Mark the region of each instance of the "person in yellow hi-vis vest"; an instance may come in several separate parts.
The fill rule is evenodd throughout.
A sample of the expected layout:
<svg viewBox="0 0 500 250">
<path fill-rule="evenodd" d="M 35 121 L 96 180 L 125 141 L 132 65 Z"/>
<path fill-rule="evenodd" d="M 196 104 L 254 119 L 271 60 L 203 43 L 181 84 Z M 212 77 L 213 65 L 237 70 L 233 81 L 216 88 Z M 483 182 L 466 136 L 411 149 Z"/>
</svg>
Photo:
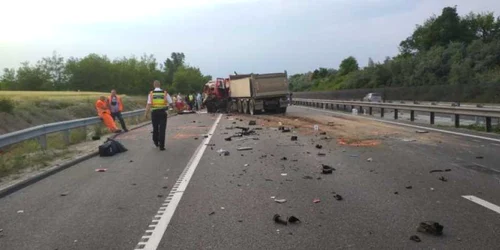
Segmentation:
<svg viewBox="0 0 500 250">
<path fill-rule="evenodd" d="M 151 110 L 151 117 L 153 128 L 153 133 L 152 137 L 154 145 L 158 148 L 159 147 L 161 151 L 165 150 L 165 137 L 167 122 L 167 112 L 169 105 L 172 105 L 172 100 L 170 96 L 167 91 L 160 88 L 160 82 L 156 79 L 153 84 L 155 89 L 149 93 L 148 98 L 145 114 L 146 118 Z"/>
</svg>

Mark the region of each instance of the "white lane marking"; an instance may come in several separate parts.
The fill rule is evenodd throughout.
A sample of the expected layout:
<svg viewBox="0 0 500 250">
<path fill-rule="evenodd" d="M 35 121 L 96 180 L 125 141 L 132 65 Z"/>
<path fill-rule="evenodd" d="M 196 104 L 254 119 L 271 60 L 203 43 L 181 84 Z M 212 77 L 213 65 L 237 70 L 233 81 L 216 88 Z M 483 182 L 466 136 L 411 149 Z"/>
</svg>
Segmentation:
<svg viewBox="0 0 500 250">
<path fill-rule="evenodd" d="M 220 114 L 212 126 L 208 133 L 208 137 L 203 140 L 193 155 L 174 186 L 173 187 L 164 203 L 160 208 L 156 216 L 154 216 L 152 222 L 149 226 L 149 229 L 145 232 L 150 235 L 144 235 L 139 242 L 135 249 L 152 250 L 156 250 L 169 224 L 189 182 L 195 171 L 211 138 L 214 133 L 217 126 L 221 119 L 222 114 Z M 158 216 L 162 219 L 157 220 Z"/>
<path fill-rule="evenodd" d="M 479 136 L 468 134 L 463 133 L 444 130 L 434 128 L 426 127 L 415 125 L 396 122 L 378 119 L 362 116 L 355 116 L 355 117 L 381 122 L 397 125 L 401 126 L 405 126 L 415 128 L 428 130 L 438 132 L 449 134 L 456 135 L 473 138 L 485 140 L 489 141 L 500 142 L 500 139 L 491 138 L 482 136 Z M 325 110 L 311 108 L 299 106 L 295 106 L 295 107 L 323 112 L 346 116 L 350 116 L 353 117 L 353 115 L 349 114 L 345 114 L 343 113 Z"/>
<path fill-rule="evenodd" d="M 471 195 L 464 195 L 462 197 L 471 201 L 482 206 L 494 211 L 500 214 L 500 207 L 494 204 L 479 198 Z"/>
</svg>

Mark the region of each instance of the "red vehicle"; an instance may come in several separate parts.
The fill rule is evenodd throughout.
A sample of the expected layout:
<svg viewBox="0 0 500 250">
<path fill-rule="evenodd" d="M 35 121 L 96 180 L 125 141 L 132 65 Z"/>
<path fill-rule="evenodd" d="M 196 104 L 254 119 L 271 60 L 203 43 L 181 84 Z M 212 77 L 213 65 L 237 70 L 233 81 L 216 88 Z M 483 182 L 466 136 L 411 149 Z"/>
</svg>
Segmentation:
<svg viewBox="0 0 500 250">
<path fill-rule="evenodd" d="M 204 85 L 203 93 L 208 96 L 204 104 L 205 104 L 209 113 L 220 111 L 226 111 L 228 106 L 227 104 L 230 99 L 230 85 L 229 78 L 217 78 L 209 82 Z"/>
</svg>

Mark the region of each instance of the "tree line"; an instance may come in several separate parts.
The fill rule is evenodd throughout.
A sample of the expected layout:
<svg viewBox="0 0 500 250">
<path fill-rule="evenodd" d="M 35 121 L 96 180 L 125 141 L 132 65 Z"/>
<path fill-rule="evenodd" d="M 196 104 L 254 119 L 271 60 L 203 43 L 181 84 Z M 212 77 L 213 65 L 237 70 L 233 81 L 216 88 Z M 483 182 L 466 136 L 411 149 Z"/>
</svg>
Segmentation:
<svg viewBox="0 0 500 250">
<path fill-rule="evenodd" d="M 212 76 L 202 74 L 199 68 L 188 65 L 185 61 L 185 54 L 176 52 L 172 53 L 170 58 L 166 59 L 163 63 L 159 63 L 153 55 L 144 55 L 139 58 L 134 56 L 127 58 L 126 57 L 110 60 L 106 55 L 90 54 L 82 58 L 76 58 L 72 57 L 67 60 L 55 52 L 52 56 L 43 58 L 33 65 L 24 61 L 18 69 L 4 69 L 0 81 L 0 90 L 58 91 L 98 91 L 107 92 L 111 89 L 115 89 L 120 93 L 132 95 L 147 93 L 151 88 L 153 80 L 161 80 L 162 86 L 172 93 L 188 93 L 201 92 L 204 84 L 210 80 Z"/>
<path fill-rule="evenodd" d="M 292 75 L 289 80 L 292 91 L 313 91 L 371 88 L 404 87 L 411 87 L 443 85 L 457 86 L 455 85 L 494 86 L 496 90 L 500 85 L 500 17 L 495 17 L 493 12 L 483 13 L 471 13 L 465 16 L 459 16 L 456 7 L 445 7 L 439 16 L 433 16 L 426 20 L 422 25 L 418 25 L 411 36 L 402 41 L 399 46 L 400 53 L 394 57 L 388 57 L 382 62 L 375 62 L 370 58 L 366 67 L 360 68 L 357 61 L 354 57 L 349 57 L 343 60 L 338 69 L 328 68 L 320 68 L 310 72 Z"/>
</svg>

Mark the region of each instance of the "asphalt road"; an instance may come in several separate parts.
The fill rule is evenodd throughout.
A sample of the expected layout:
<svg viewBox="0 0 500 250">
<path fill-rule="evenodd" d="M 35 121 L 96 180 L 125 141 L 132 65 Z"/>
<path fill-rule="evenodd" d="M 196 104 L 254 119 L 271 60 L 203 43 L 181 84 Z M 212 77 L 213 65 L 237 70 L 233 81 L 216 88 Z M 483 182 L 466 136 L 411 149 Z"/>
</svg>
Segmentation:
<svg viewBox="0 0 500 250">
<path fill-rule="evenodd" d="M 152 147 L 149 126 L 123 135 L 120 139 L 130 151 L 110 158 L 94 158 L 65 170 L 0 200 L 0 249 L 244 249 L 497 249 L 500 244 L 500 213 L 461 197 L 471 195 L 500 206 L 500 168 L 498 164 L 500 143 L 431 131 L 426 134 L 416 134 L 414 129 L 388 125 L 371 127 L 359 118 L 291 106 L 286 116 L 266 115 L 251 117 L 199 114 L 175 116 L 169 120 L 167 150 L 162 152 Z M 415 231 L 421 221 L 438 221 L 444 228 L 444 235 L 434 236 Z M 248 120 L 257 120 L 256 134 L 223 140 L 241 130 L 226 128 L 238 125 L 248 127 Z M 275 213 L 283 217 L 296 216 L 302 223 L 285 225 L 276 224 L 273 220 Z M 339 138 L 350 139 L 354 142 L 377 142 L 368 146 L 341 145 Z M 330 175 L 322 175 L 320 164 L 327 164 L 337 169 Z M 293 129 L 291 133 L 281 133 L 278 122 Z M 433 169 L 452 169 L 448 172 L 428 173 Z M 418 243 L 410 240 L 411 235 L 418 235 L 422 241 Z M 229 156 L 219 155 L 218 149 L 229 150 Z M 343 196 L 341 201 L 334 199 L 334 192 Z M 237 147 L 253 147 L 247 151 L 238 151 Z M 94 171 L 100 167 L 108 169 L 103 173 Z M 342 125 L 328 127 L 327 121 Z M 270 197 L 287 200 L 281 204 Z M 313 124 L 318 124 L 321 131 L 314 131 Z M 298 136 L 298 142 L 289 140 L 293 135 Z M 315 144 L 321 144 L 323 149 L 316 149 Z M 439 180 L 442 175 L 447 182 Z"/>
</svg>

